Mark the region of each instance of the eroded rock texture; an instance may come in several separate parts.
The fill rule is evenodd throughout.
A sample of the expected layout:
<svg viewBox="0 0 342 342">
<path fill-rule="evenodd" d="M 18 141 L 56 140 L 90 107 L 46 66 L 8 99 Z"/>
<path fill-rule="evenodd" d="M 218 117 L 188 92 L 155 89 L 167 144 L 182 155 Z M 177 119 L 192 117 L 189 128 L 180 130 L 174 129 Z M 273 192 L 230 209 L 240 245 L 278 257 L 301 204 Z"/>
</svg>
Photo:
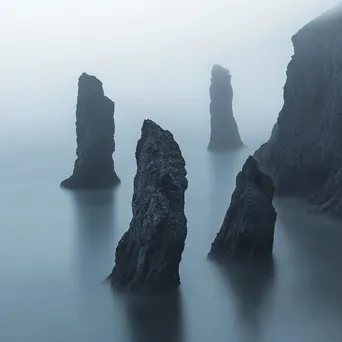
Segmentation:
<svg viewBox="0 0 342 342">
<path fill-rule="evenodd" d="M 76 112 L 77 158 L 75 162 L 74 169 L 72 176 L 62 182 L 60 186 L 68 188 L 100 188 L 113 186 L 120 181 L 114 169 L 114 164 L 112 155 L 115 149 L 114 136 L 115 129 L 114 120 L 114 102 L 104 95 L 102 82 L 93 76 L 83 73 L 80 77 L 78 83 L 78 92 Z"/>
<path fill-rule="evenodd" d="M 315 209 L 342 217 L 342 65 L 342 6 L 339 5 L 306 25 L 296 34 L 292 38 L 294 49 L 294 54 L 287 68 L 287 79 L 284 89 L 284 104 L 268 142 L 261 146 L 255 154 L 261 168 L 272 176 L 275 183 L 277 195 L 293 195 L 309 199 L 317 205 Z"/>
<path fill-rule="evenodd" d="M 276 213 L 272 203 L 274 192 L 274 186 L 271 178 L 259 170 L 257 163 L 253 157 L 249 156 L 242 169 L 238 174 L 236 180 L 236 187 L 232 195 L 231 202 L 223 222 L 222 226 L 213 243 L 209 255 L 215 257 L 227 257 L 236 259 L 272 255 L 274 235 L 274 230 L 276 219 Z"/>
<path fill-rule="evenodd" d="M 180 285 L 179 267 L 187 233 L 187 222 L 184 212 L 184 195 L 188 185 L 186 177 L 185 163 L 178 145 L 169 131 L 163 129 L 151 120 L 144 120 L 141 136 L 137 144 L 136 153 L 137 171 L 134 181 L 134 192 L 132 200 L 133 217 L 128 230 L 121 239 L 116 250 L 115 265 L 109 278 L 113 285 L 130 290 L 147 292 L 151 293 L 171 291 Z"/>
<path fill-rule="evenodd" d="M 239 133 L 237 124 L 234 118 L 232 105 L 233 97 L 233 90 L 231 84 L 231 76 L 228 70 L 219 65 L 214 65 L 211 72 L 210 98 L 211 100 L 210 105 L 211 127 L 210 141 L 208 147 L 209 150 L 222 151 L 235 149 L 243 146 Z"/>
</svg>

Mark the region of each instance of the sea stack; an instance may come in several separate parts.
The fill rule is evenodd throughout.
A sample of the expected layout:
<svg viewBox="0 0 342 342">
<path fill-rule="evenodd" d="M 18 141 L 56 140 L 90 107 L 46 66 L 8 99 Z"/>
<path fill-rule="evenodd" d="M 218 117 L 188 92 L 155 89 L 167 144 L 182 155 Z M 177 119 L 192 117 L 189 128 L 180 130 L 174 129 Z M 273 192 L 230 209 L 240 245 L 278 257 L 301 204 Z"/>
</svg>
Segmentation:
<svg viewBox="0 0 342 342">
<path fill-rule="evenodd" d="M 226 69 L 219 65 L 214 65 L 211 72 L 210 99 L 211 100 L 210 105 L 211 127 L 210 141 L 208 146 L 208 150 L 221 151 L 233 150 L 243 146 L 238 129 L 238 127 L 234 117 L 232 104 L 233 100 L 233 91 L 231 83 L 231 76 L 229 70 Z"/>
<path fill-rule="evenodd" d="M 268 142 L 262 145 L 255 155 L 262 170 L 271 175 L 275 183 L 277 195 L 295 196 L 308 199 L 316 205 L 316 211 L 328 213 L 332 215 L 342 217 L 342 70 L 341 58 L 342 54 L 342 5 L 338 5 L 312 21 L 302 28 L 292 38 L 294 53 L 287 69 L 287 79 L 284 89 L 284 104 Z"/>
<path fill-rule="evenodd" d="M 275 189 L 271 177 L 261 172 L 256 161 L 253 157 L 249 156 L 242 169 L 238 174 L 236 178 L 236 187 L 232 195 L 231 202 L 227 212 L 225 216 L 223 224 L 212 245 L 209 256 L 217 258 L 225 257 L 233 259 L 255 258 L 263 256 L 272 256 L 275 224 L 277 215 L 272 203 L 273 197 Z"/>
<path fill-rule="evenodd" d="M 119 179 L 114 169 L 114 164 L 112 155 L 115 150 L 114 134 L 115 130 L 114 117 L 114 102 L 104 95 L 102 82 L 93 76 L 84 73 L 79 77 L 78 86 L 78 92 L 76 112 L 77 158 L 74 165 L 74 170 L 72 175 L 61 183 L 61 186 L 67 188 L 101 188 L 112 187 L 118 183 Z"/>
<path fill-rule="evenodd" d="M 149 293 L 160 293 L 172 291 L 177 288 L 180 283 L 179 268 L 187 234 L 187 222 L 184 212 L 184 195 L 188 185 L 186 174 L 185 163 L 178 145 L 169 131 L 163 129 L 151 120 L 144 120 L 141 132 L 141 137 L 138 141 L 135 154 L 137 165 L 137 171 L 134 181 L 134 191 L 132 201 L 132 207 L 133 217 L 128 230 L 121 239 L 117 247 L 115 257 L 115 265 L 109 278 L 113 286 L 128 290 Z"/>
</svg>

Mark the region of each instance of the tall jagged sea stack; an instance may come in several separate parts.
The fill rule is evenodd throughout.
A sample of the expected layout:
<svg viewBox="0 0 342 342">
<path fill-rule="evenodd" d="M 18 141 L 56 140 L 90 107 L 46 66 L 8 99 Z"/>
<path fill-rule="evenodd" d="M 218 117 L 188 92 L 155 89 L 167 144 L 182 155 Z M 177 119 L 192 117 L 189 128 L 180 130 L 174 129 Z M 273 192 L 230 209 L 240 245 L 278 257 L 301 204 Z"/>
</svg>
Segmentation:
<svg viewBox="0 0 342 342">
<path fill-rule="evenodd" d="M 271 256 L 273 249 L 274 233 L 276 218 L 277 214 L 272 204 L 275 189 L 271 177 L 261 172 L 254 158 L 250 156 L 246 161 L 242 169 L 238 174 L 236 178 L 236 187 L 232 195 L 231 202 L 223 222 L 222 226 L 213 243 L 209 255 L 212 257 L 225 257 L 233 259 L 256 258 L 262 256 Z"/>
<path fill-rule="evenodd" d="M 113 286 L 133 291 L 152 293 L 168 292 L 177 288 L 180 283 L 179 267 L 187 233 L 187 222 L 184 212 L 184 197 L 188 184 L 186 177 L 185 163 L 178 145 L 169 131 L 163 129 L 151 120 L 145 120 L 142 127 L 141 136 L 137 144 L 136 153 L 137 171 L 134 181 L 134 191 L 132 201 L 133 217 L 128 230 L 121 239 L 117 247 L 115 257 L 115 265 L 109 279 Z"/>
<path fill-rule="evenodd" d="M 211 100 L 210 105 L 211 127 L 210 141 L 208 146 L 208 150 L 219 151 L 233 150 L 243 146 L 238 129 L 238 127 L 233 114 L 233 108 L 232 104 L 233 100 L 233 91 L 231 83 L 231 76 L 228 70 L 219 65 L 214 65 L 211 72 L 210 99 Z"/>
<path fill-rule="evenodd" d="M 114 164 L 112 155 L 115 150 L 114 134 L 115 130 L 114 117 L 114 102 L 104 95 L 102 82 L 93 76 L 84 73 L 79 77 L 78 86 L 78 92 L 76 112 L 77 157 L 72 176 L 62 182 L 61 186 L 67 188 L 101 188 L 114 186 L 120 181 L 114 169 Z"/>
<path fill-rule="evenodd" d="M 338 5 L 309 23 L 296 33 L 292 38 L 294 49 L 294 54 L 287 68 L 287 79 L 284 89 L 284 104 L 268 142 L 262 145 L 255 155 L 261 168 L 273 177 L 278 195 L 294 195 L 311 200 L 316 206 L 316 211 L 323 212 L 342 217 L 342 66 L 342 5 Z"/>
</svg>

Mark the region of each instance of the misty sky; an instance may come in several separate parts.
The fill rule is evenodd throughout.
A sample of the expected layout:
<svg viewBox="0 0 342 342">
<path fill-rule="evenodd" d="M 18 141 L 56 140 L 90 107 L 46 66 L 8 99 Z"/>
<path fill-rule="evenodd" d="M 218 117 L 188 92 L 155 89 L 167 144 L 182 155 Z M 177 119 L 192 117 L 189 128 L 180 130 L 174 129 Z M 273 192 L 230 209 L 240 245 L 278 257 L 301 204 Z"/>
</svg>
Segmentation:
<svg viewBox="0 0 342 342">
<path fill-rule="evenodd" d="M 113 99 L 128 98 L 142 98 L 154 101 L 169 101 L 182 98 L 203 99 L 207 101 L 211 66 L 218 62 L 231 70 L 234 92 L 234 106 L 238 122 L 257 115 L 273 124 L 282 104 L 282 90 L 285 80 L 285 70 L 293 51 L 290 37 L 307 22 L 338 2 L 334 0 L 234 0 L 175 0 L 171 1 L 151 0 L 29 0 L 1 1 L 0 10 L 0 41 L 1 51 L 0 74 L 0 114 L 2 118 L 13 112 L 24 112 L 26 119 L 31 117 L 30 111 L 38 113 L 38 102 L 50 101 L 54 106 L 63 100 L 75 102 L 78 76 L 84 71 L 95 75 L 103 81 L 106 93 Z"/>
</svg>

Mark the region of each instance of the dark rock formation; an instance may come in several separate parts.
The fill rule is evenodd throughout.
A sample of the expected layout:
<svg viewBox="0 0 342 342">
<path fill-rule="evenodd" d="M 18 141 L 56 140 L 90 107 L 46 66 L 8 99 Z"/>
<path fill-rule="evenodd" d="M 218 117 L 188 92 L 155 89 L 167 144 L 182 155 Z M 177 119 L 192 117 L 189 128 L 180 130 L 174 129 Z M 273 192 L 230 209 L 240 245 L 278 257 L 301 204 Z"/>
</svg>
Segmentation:
<svg viewBox="0 0 342 342">
<path fill-rule="evenodd" d="M 83 73 L 80 77 L 78 83 L 78 92 L 76 113 L 77 155 L 72 176 L 62 182 L 60 186 L 68 188 L 101 188 L 114 186 L 120 181 L 114 169 L 114 164 L 112 156 L 115 149 L 114 136 L 115 129 L 114 120 L 114 102 L 105 96 L 103 91 L 102 82 L 95 77 Z"/>
<path fill-rule="evenodd" d="M 308 199 L 317 204 L 316 210 L 327 212 L 334 215 L 342 216 L 342 65 L 342 5 L 339 5 L 306 25 L 293 36 L 294 54 L 287 68 L 287 79 L 284 89 L 284 104 L 268 142 L 262 145 L 255 155 L 262 170 L 271 175 L 275 184 L 277 195 L 296 196 Z"/>
<path fill-rule="evenodd" d="M 147 292 L 152 293 L 169 291 L 177 288 L 180 282 L 179 273 L 179 267 L 187 233 L 187 222 L 184 212 L 184 194 L 188 184 L 186 177 L 185 163 L 178 145 L 169 131 L 163 129 L 150 120 L 145 120 L 142 127 L 142 134 L 137 144 L 136 152 L 137 172 L 134 181 L 134 192 L 132 200 L 133 217 L 128 231 L 123 235 L 116 249 L 115 265 L 109 278 L 113 285 L 130 290 Z"/>
<path fill-rule="evenodd" d="M 219 65 L 214 65 L 211 72 L 210 98 L 211 132 L 208 148 L 210 150 L 222 151 L 235 149 L 243 146 L 239 133 L 237 124 L 234 118 L 233 113 L 232 100 L 233 102 L 233 90 L 231 84 L 231 76 L 228 70 Z"/>
<path fill-rule="evenodd" d="M 274 186 L 271 178 L 259 170 L 257 163 L 253 157 L 249 156 L 242 169 L 238 174 L 236 180 L 236 188 L 233 192 L 230 205 L 227 212 L 222 226 L 211 247 L 210 256 L 219 257 L 229 257 L 235 259 L 271 255 L 273 250 L 274 230 L 276 219 L 276 213 L 272 203 L 274 192 Z"/>
</svg>

